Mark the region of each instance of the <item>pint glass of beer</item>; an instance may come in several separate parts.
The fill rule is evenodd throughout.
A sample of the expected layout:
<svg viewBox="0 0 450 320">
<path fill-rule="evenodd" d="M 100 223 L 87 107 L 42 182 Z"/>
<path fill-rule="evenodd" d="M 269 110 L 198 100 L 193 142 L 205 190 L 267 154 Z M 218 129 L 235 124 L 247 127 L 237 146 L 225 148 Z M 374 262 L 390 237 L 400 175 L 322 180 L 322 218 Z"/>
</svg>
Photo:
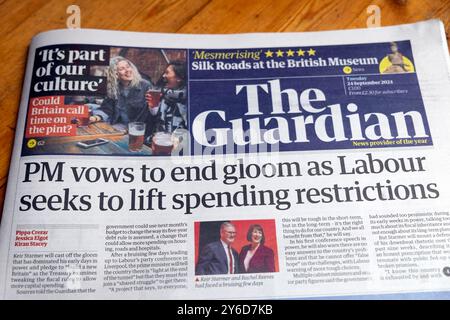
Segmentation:
<svg viewBox="0 0 450 320">
<path fill-rule="evenodd" d="M 145 127 L 145 123 L 141 122 L 130 122 L 128 126 L 129 140 L 129 151 L 134 152 L 138 152 L 142 150 L 143 143 L 144 141 Z"/>
<path fill-rule="evenodd" d="M 85 115 L 81 116 L 76 119 L 77 126 L 80 127 L 84 127 L 88 126 L 90 122 L 89 120 L 92 113 L 92 110 L 86 105 L 83 106 L 83 107 L 88 109 L 88 113 Z"/>
<path fill-rule="evenodd" d="M 178 154 L 187 154 L 189 143 L 189 134 L 188 130 L 181 128 L 177 128 L 172 132 L 173 150 L 174 151 L 178 152 Z"/>
<path fill-rule="evenodd" d="M 90 122 L 89 121 L 89 116 L 85 117 L 82 117 L 78 118 L 78 123 L 77 121 L 78 127 L 84 127 L 88 126 Z"/>
<path fill-rule="evenodd" d="M 146 94 L 152 98 L 150 107 L 150 111 L 152 115 L 156 115 L 158 112 L 158 108 L 160 101 L 161 103 L 161 98 L 162 94 L 160 89 L 149 89 Z"/>
<path fill-rule="evenodd" d="M 152 139 L 152 147 L 151 145 L 153 155 L 167 155 L 165 156 L 171 155 L 171 154 L 173 147 L 173 143 L 172 136 L 170 133 L 162 132 L 158 132 L 156 133 L 155 133 Z"/>
<path fill-rule="evenodd" d="M 159 105 L 161 101 L 161 98 L 162 94 L 160 89 L 149 89 L 146 93 L 146 99 L 148 104 L 150 108 L 149 108 L 151 115 L 155 116 L 158 113 L 159 109 Z M 151 100 L 148 99 L 151 98 Z"/>
</svg>

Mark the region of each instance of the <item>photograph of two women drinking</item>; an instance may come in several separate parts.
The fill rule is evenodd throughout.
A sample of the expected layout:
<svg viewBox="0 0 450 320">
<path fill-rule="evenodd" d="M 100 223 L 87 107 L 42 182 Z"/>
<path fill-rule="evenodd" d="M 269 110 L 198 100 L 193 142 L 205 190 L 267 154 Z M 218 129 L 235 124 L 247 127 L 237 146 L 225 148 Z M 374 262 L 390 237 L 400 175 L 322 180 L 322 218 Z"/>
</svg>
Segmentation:
<svg viewBox="0 0 450 320">
<path fill-rule="evenodd" d="M 64 95 L 64 106 L 81 105 L 88 113 L 67 119 L 69 124 L 76 127 L 76 133 L 67 136 L 53 136 L 28 139 L 24 144 L 25 154 L 75 154 L 156 156 L 189 155 L 189 136 L 187 116 L 187 91 L 186 50 L 115 47 L 109 47 L 109 65 L 90 65 L 89 75 L 106 79 L 106 91 L 96 96 Z M 36 140 L 31 144 L 28 140 Z"/>
<path fill-rule="evenodd" d="M 180 154 L 187 153 L 187 143 L 188 139 L 187 120 L 186 64 L 184 51 L 180 50 L 167 51 L 154 49 L 147 52 L 127 50 L 123 50 L 110 59 L 110 64 L 107 70 L 107 95 L 100 105 L 93 107 L 89 119 L 90 123 L 106 122 L 112 125 L 122 124 L 128 132 L 129 138 L 129 152 L 140 152 L 144 145 L 150 147 L 153 155 L 169 155 L 176 151 Z M 143 57 L 147 57 L 149 61 L 146 66 Z M 147 72 L 153 75 L 145 74 L 146 69 L 151 69 Z M 130 57 L 119 55 L 125 53 Z M 172 61 L 168 55 L 174 56 Z M 136 57 L 136 63 L 131 60 Z M 137 65 L 141 66 L 142 72 Z"/>
</svg>

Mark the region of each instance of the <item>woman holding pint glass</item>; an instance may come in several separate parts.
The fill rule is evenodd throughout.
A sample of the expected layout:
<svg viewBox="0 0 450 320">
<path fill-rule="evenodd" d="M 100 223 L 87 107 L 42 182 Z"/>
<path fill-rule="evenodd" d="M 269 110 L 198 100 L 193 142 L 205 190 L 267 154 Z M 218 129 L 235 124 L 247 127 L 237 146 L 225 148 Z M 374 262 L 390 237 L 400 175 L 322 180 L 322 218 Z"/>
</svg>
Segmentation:
<svg viewBox="0 0 450 320">
<path fill-rule="evenodd" d="M 157 117 L 156 131 L 152 139 L 152 150 L 155 155 L 169 155 L 172 151 L 176 150 L 178 146 L 182 146 L 180 151 L 183 152 L 183 145 L 186 146 L 187 142 L 187 132 L 186 128 L 187 118 L 186 93 L 186 67 L 184 62 L 175 61 L 170 63 L 165 70 L 163 77 L 164 85 L 163 89 L 159 91 L 151 89 L 147 92 L 146 97 L 150 112 L 152 115 Z"/>
<path fill-rule="evenodd" d="M 146 99 L 146 92 L 154 87 L 150 82 L 142 78 L 136 66 L 129 60 L 120 56 L 118 56 L 111 59 L 107 76 L 108 80 L 107 85 L 107 96 L 103 101 L 100 107 L 93 110 L 90 122 L 106 121 L 113 125 L 121 124 L 127 127 L 130 135 L 130 140 L 129 151 L 140 151 L 145 134 L 152 131 L 147 124 L 151 116 L 149 109 L 149 105 Z"/>
</svg>

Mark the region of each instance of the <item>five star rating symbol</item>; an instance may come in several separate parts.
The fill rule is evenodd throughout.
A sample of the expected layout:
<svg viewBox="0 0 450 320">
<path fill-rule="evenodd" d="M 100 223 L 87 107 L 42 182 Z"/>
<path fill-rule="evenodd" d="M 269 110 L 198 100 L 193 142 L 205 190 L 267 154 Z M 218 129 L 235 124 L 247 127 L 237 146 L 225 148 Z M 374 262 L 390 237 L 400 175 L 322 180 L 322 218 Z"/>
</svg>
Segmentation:
<svg viewBox="0 0 450 320">
<path fill-rule="evenodd" d="M 273 57 L 273 52 L 269 50 L 268 49 L 265 53 L 267 59 L 268 58 Z"/>
<path fill-rule="evenodd" d="M 308 50 L 299 49 L 296 51 L 291 50 L 293 49 L 289 49 L 285 51 L 279 49 L 276 51 L 271 51 L 269 48 L 268 50 L 264 52 L 266 58 L 273 58 L 275 53 L 276 58 L 277 57 L 282 57 L 286 54 L 287 57 L 295 57 L 295 55 L 299 57 L 303 57 L 307 55 L 310 56 L 315 56 L 317 51 L 311 48 Z"/>
</svg>

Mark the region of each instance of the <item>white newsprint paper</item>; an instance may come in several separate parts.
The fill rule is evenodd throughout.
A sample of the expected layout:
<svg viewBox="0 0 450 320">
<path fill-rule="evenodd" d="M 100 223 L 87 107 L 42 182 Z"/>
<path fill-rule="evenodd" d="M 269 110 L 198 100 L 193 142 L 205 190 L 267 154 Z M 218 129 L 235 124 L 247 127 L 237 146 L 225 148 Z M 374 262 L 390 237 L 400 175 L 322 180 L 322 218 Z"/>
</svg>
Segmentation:
<svg viewBox="0 0 450 320">
<path fill-rule="evenodd" d="M 169 299 L 374 298 L 378 297 L 449 298 L 450 282 L 450 64 L 444 28 L 440 21 L 432 20 L 409 25 L 345 31 L 219 35 L 196 35 L 141 33 L 94 30 L 57 30 L 36 35 L 30 46 L 0 232 L 0 296 L 4 299 Z"/>
</svg>

